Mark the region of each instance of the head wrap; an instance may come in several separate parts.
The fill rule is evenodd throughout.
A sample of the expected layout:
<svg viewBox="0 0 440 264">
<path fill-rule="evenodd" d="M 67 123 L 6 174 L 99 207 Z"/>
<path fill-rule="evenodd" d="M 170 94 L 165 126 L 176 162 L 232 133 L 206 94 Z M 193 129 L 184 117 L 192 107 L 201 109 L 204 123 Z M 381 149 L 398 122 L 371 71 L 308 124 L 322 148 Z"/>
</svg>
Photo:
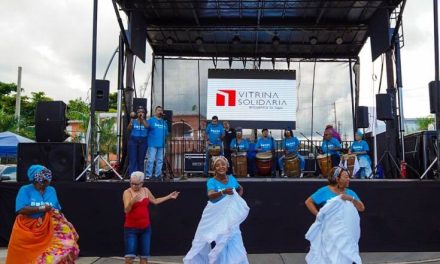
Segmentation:
<svg viewBox="0 0 440 264">
<path fill-rule="evenodd" d="M 363 136 L 363 135 L 362 131 L 358 130 L 356 133 L 356 135 L 362 138 Z"/>
<path fill-rule="evenodd" d="M 337 177 L 339 177 L 343 170 L 344 171 L 348 171 L 347 168 L 346 168 L 342 166 L 337 166 L 335 170 L 334 169 L 334 173 L 331 176 L 331 180 L 335 182 L 336 182 Z"/>
<path fill-rule="evenodd" d="M 30 166 L 27 172 L 27 174 L 29 181 L 33 182 L 37 182 L 41 184 L 43 184 L 45 180 L 50 182 L 52 178 L 52 172 L 48 169 L 45 167 L 41 165 L 33 165 L 31 166 Z"/>
<path fill-rule="evenodd" d="M 242 133 L 242 127 L 238 127 L 234 130 L 236 130 L 236 133 Z"/>
<path fill-rule="evenodd" d="M 228 158 L 226 158 L 223 156 L 216 156 L 212 158 L 212 169 L 215 169 L 215 166 L 217 162 L 221 160 L 225 162 L 226 166 L 229 167 L 229 163 L 227 159 Z"/>
</svg>

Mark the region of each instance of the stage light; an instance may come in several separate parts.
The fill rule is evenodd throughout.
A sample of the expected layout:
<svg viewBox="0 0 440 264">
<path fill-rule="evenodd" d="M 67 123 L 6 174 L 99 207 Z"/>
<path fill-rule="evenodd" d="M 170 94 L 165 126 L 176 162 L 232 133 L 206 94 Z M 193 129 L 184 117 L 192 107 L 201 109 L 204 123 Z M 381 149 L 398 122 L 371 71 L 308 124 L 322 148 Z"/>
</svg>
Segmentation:
<svg viewBox="0 0 440 264">
<path fill-rule="evenodd" d="M 241 41 L 239 36 L 237 35 L 235 35 L 232 40 L 232 44 L 237 45 L 241 42 L 239 41 Z"/>
<path fill-rule="evenodd" d="M 310 44 L 312 45 L 316 45 L 318 43 L 318 39 L 314 36 L 313 36 L 309 38 Z"/>
<path fill-rule="evenodd" d="M 343 42 L 343 38 L 339 36 L 335 39 L 335 41 L 337 45 L 341 45 Z"/>
<path fill-rule="evenodd" d="M 174 42 L 173 38 L 169 37 L 167 37 L 166 42 L 167 45 L 172 45 Z"/>
<path fill-rule="evenodd" d="M 195 43 L 198 45 L 202 45 L 203 43 L 203 38 L 202 37 L 198 37 L 195 39 Z"/>
<path fill-rule="evenodd" d="M 272 39 L 272 43 L 275 47 L 276 46 L 280 44 L 280 39 L 276 34 Z"/>
</svg>

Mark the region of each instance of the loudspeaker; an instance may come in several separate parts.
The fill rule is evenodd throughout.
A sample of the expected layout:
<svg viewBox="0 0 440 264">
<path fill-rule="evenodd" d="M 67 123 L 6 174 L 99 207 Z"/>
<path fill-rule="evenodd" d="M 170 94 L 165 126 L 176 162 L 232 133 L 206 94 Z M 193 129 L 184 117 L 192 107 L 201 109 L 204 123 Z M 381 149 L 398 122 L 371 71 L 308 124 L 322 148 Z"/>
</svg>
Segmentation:
<svg viewBox="0 0 440 264">
<path fill-rule="evenodd" d="M 95 80 L 95 95 L 94 93 L 95 101 L 95 110 L 98 111 L 108 111 L 109 109 L 109 92 L 110 82 L 107 80 Z"/>
<path fill-rule="evenodd" d="M 84 168 L 85 162 L 85 152 L 86 148 L 85 144 L 79 143 L 19 143 L 17 151 L 17 181 L 22 182 L 28 182 L 27 171 L 30 166 L 36 164 L 40 164 L 46 167 L 52 171 L 53 179 L 54 182 L 68 181 L 72 181 L 81 173 Z"/>
<path fill-rule="evenodd" d="M 389 31 L 390 27 L 389 18 L 390 17 L 388 9 L 384 8 L 379 8 L 375 13 L 370 20 L 368 27 L 369 33 L 370 33 L 372 61 L 374 61 L 391 46 L 390 35 Z"/>
<path fill-rule="evenodd" d="M 356 110 L 356 127 L 359 128 L 368 128 L 369 126 L 368 107 L 364 106 L 358 106 Z"/>
<path fill-rule="evenodd" d="M 128 27 L 130 42 L 130 49 L 141 61 L 145 63 L 146 46 L 147 36 L 147 24 L 143 13 L 139 11 L 132 10 L 129 14 L 129 23 Z"/>
<path fill-rule="evenodd" d="M 410 167 L 407 168 L 408 178 L 419 178 L 436 158 L 436 137 L 437 139 L 436 131 L 424 131 L 416 133 L 405 136 L 404 140 L 405 148 L 405 160 Z M 434 175 L 433 171 L 435 171 L 437 166 L 436 165 L 427 173 L 427 178 L 434 179 Z"/>
<path fill-rule="evenodd" d="M 67 124 L 66 113 L 66 104 L 61 101 L 43 101 L 37 103 L 35 115 L 35 126 L 36 142 L 62 142 L 69 136 L 64 132 Z"/>
<path fill-rule="evenodd" d="M 390 94 L 376 94 L 376 98 L 377 118 L 379 120 L 392 120 L 394 119 L 394 115 L 392 107 L 392 98 Z"/>
<path fill-rule="evenodd" d="M 439 111 L 438 93 L 438 89 L 440 89 L 440 84 L 439 82 L 436 90 L 436 88 L 435 81 L 431 81 L 429 84 L 429 92 L 430 108 L 430 112 L 433 113 L 438 113 Z"/>
<path fill-rule="evenodd" d="M 163 118 L 167 123 L 168 131 L 169 134 L 171 134 L 172 128 L 173 112 L 172 110 L 163 110 L 164 115 Z"/>
<path fill-rule="evenodd" d="M 147 112 L 147 98 L 133 98 L 133 111 L 136 111 L 139 106 L 145 107 L 144 108 Z"/>
</svg>

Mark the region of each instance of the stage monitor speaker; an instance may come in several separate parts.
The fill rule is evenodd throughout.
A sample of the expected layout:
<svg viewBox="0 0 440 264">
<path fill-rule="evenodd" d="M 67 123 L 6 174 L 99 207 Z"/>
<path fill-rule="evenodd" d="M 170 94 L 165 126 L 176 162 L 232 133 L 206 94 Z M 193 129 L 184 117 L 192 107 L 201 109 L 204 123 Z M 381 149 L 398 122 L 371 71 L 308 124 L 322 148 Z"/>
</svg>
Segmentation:
<svg viewBox="0 0 440 264">
<path fill-rule="evenodd" d="M 430 108 L 430 112 L 433 113 L 440 113 L 439 110 L 439 105 L 438 96 L 439 94 L 438 89 L 440 89 L 440 82 L 437 87 L 436 89 L 435 81 L 431 81 L 429 84 L 429 92 Z"/>
<path fill-rule="evenodd" d="M 95 95 L 94 93 L 95 101 L 95 110 L 98 111 L 108 111 L 109 109 L 109 94 L 110 82 L 107 80 L 95 80 Z"/>
<path fill-rule="evenodd" d="M 136 111 L 139 106 L 142 106 L 147 112 L 147 98 L 133 98 L 133 111 Z M 149 114 L 153 114 L 155 113 L 151 113 Z"/>
<path fill-rule="evenodd" d="M 53 182 L 72 181 L 82 172 L 85 167 L 85 154 L 86 148 L 85 144 L 79 143 L 19 143 L 17 153 L 17 180 L 20 182 L 28 182 L 27 171 L 30 166 L 36 164 L 40 164 L 46 167 L 52 171 L 53 178 Z M 85 177 L 80 178 L 85 180 Z"/>
<path fill-rule="evenodd" d="M 358 106 L 356 110 L 356 127 L 359 128 L 368 128 L 369 126 L 368 107 L 364 106 Z"/>
<path fill-rule="evenodd" d="M 173 112 L 172 110 L 163 110 L 164 116 L 164 120 L 166 120 L 168 128 L 168 133 L 171 134 L 172 128 Z"/>
<path fill-rule="evenodd" d="M 37 103 L 36 107 L 35 116 L 35 133 L 37 142 L 63 142 L 68 136 L 65 131 L 67 125 L 66 112 L 66 104 L 61 101 L 43 101 Z"/>
<path fill-rule="evenodd" d="M 428 168 L 436 158 L 436 137 L 437 139 L 436 131 L 423 131 L 411 134 L 405 136 L 404 140 L 405 148 L 405 160 L 409 166 L 407 168 L 408 178 L 419 178 Z M 433 168 L 430 169 L 427 175 L 427 178 L 434 179 L 434 172 L 437 168 L 436 163 Z"/>
<path fill-rule="evenodd" d="M 393 120 L 394 116 L 392 106 L 392 98 L 390 94 L 376 94 L 376 109 L 377 119 L 380 120 Z"/>
<path fill-rule="evenodd" d="M 382 54 L 387 51 L 391 45 L 390 36 L 389 10 L 385 8 L 379 8 L 370 20 L 368 27 L 371 43 L 371 47 L 372 61 L 374 61 Z"/>
</svg>

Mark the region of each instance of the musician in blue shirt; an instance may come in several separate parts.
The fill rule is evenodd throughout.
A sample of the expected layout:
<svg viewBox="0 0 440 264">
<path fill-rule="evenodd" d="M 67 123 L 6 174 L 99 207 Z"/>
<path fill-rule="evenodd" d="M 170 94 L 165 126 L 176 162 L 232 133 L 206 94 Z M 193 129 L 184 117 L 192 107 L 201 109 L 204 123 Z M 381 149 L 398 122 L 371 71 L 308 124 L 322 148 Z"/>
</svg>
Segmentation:
<svg viewBox="0 0 440 264">
<path fill-rule="evenodd" d="M 163 110 L 161 106 L 157 106 L 155 109 L 155 115 L 151 117 L 148 121 L 148 144 L 147 155 L 148 159 L 146 171 L 146 176 L 149 180 L 151 176 L 153 180 L 160 180 L 162 172 L 163 161 L 165 153 L 165 146 L 166 138 L 168 134 L 168 126 L 166 122 L 163 117 Z M 155 170 L 153 175 L 153 165 L 156 160 L 156 165 Z"/>
<path fill-rule="evenodd" d="M 322 152 L 322 154 L 331 156 L 331 158 L 333 166 L 338 166 L 340 162 L 340 155 L 339 150 L 341 150 L 341 145 L 339 141 L 335 138 L 332 136 L 332 132 L 329 130 L 325 130 L 324 133 L 324 139 L 321 146 Z"/>
<path fill-rule="evenodd" d="M 222 140 L 225 134 L 225 130 L 221 124 L 219 124 L 218 118 L 217 116 L 213 116 L 211 122 L 207 126 L 205 130 L 206 150 L 204 171 L 205 175 L 208 175 L 208 169 L 210 156 L 209 155 L 209 148 L 216 146 L 220 147 L 220 153 L 222 156 L 223 152 Z"/>
<path fill-rule="evenodd" d="M 274 153 L 273 153 L 275 149 L 275 143 L 272 137 L 269 137 L 269 132 L 267 128 L 263 128 L 265 129 L 262 129 L 262 137 L 260 137 L 257 141 L 256 148 L 258 152 L 272 152 L 272 157 L 274 160 Z M 276 165 L 275 167 L 275 162 L 273 162 L 271 170 L 272 170 L 272 176 L 275 176 L 275 171 Z"/>
<path fill-rule="evenodd" d="M 132 172 L 137 171 L 144 171 L 144 163 L 145 157 L 147 150 L 147 145 L 148 125 L 145 119 L 146 110 L 140 105 L 136 110 L 136 115 L 133 111 L 132 118 L 128 126 L 128 130 L 130 134 L 130 137 L 128 143 L 128 156 L 129 160 L 128 167 L 128 173 L 130 176 Z"/>
<path fill-rule="evenodd" d="M 370 158 L 368 154 L 369 150 L 369 147 L 366 141 L 361 138 L 363 138 L 363 134 L 361 131 L 357 131 L 355 135 L 355 140 L 349 149 L 350 153 L 355 154 L 358 160 L 360 169 L 357 174 L 360 178 L 364 178 L 369 177 L 372 173 L 371 166 L 371 162 Z"/>
<path fill-rule="evenodd" d="M 298 151 L 300 147 L 300 142 L 297 137 L 293 135 L 293 131 L 290 129 L 286 129 L 284 133 L 285 138 L 283 139 L 282 143 L 282 147 L 284 151 L 284 155 L 279 158 L 278 162 L 282 172 L 282 176 L 284 176 L 284 160 L 286 155 L 293 154 L 297 156 L 300 161 L 300 165 L 301 171 L 305 170 L 305 162 L 304 157 L 301 156 Z"/>
</svg>

